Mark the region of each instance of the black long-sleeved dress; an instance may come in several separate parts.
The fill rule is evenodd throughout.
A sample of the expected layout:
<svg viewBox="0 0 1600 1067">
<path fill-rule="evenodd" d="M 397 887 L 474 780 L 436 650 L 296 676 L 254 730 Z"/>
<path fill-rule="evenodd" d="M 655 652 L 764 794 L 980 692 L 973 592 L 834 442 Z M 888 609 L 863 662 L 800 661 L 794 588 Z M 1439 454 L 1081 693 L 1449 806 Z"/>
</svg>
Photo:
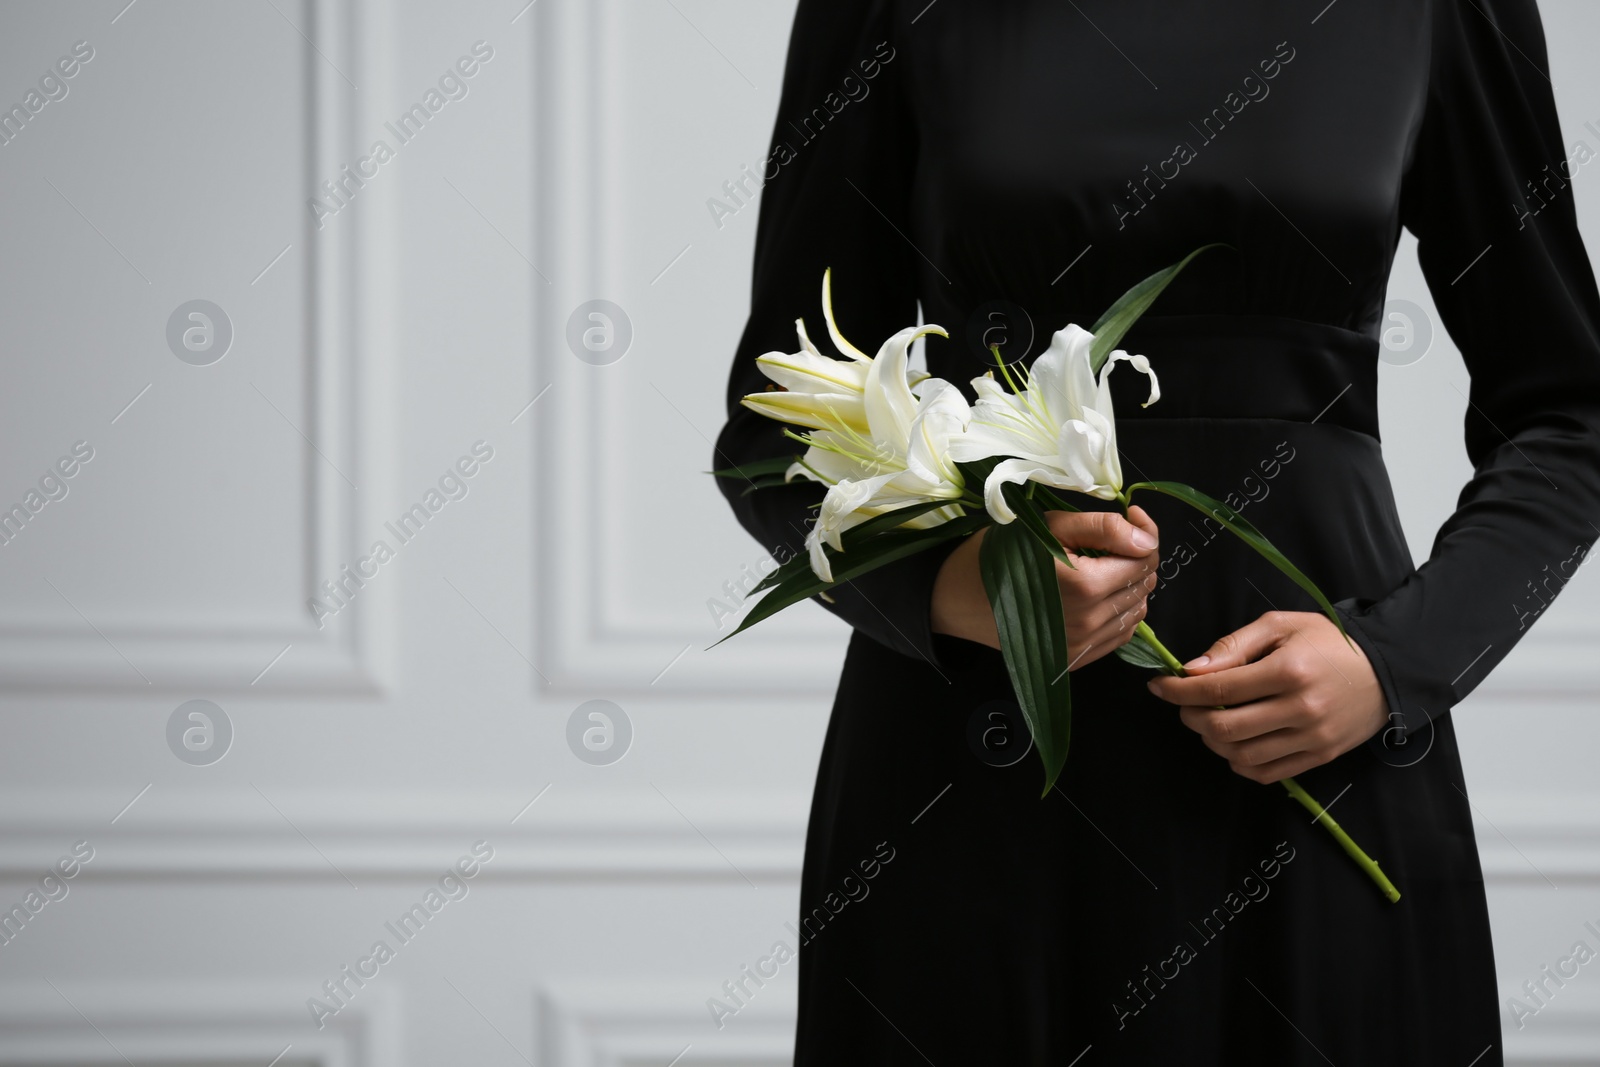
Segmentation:
<svg viewBox="0 0 1600 1067">
<path fill-rule="evenodd" d="M 1600 300 L 1578 231 L 1537 10 L 1532 0 L 1247 0 L 1181 5 L 1145 0 L 800 0 L 762 198 L 750 318 L 734 360 L 718 466 L 796 451 L 777 425 L 737 405 L 765 384 L 753 357 L 795 347 L 796 316 L 821 340 L 819 277 L 831 265 L 842 333 L 868 352 L 919 316 L 950 331 L 926 345 L 930 372 L 963 384 L 985 369 L 984 343 L 1001 340 L 1009 357 L 1041 352 L 1054 329 L 1091 322 L 1128 285 L 1207 241 L 1231 244 L 1196 260 L 1122 346 L 1152 358 L 1164 397 L 1148 410 L 1136 374 L 1116 394 L 1123 465 L 1129 476 L 1182 480 L 1236 504 L 1328 593 L 1380 678 L 1392 724 L 1369 743 L 1299 777 L 1399 884 L 1404 900 L 1390 905 L 1283 790 L 1238 777 L 1144 687 L 1145 676 L 1112 656 L 1074 672 L 1074 740 L 1059 790 L 1039 800 L 1040 778 L 997 651 L 929 631 L 930 587 L 951 544 L 839 587 L 827 607 L 854 627 L 818 772 L 802 886 L 798 1064 L 1499 1065 L 1501 1041 L 1485 895 L 1450 711 L 1504 657 L 1588 550 L 1600 521 Z M 1475 472 L 1420 569 L 1403 540 L 1377 437 L 1376 372 L 1386 282 L 1402 224 L 1414 233 L 1434 300 L 1472 375 L 1464 435 Z M 1311 610 L 1312 604 L 1248 550 L 1171 501 L 1144 500 L 1162 530 L 1162 563 L 1148 621 L 1182 658 L 1272 608 Z M 809 482 L 747 494 L 723 484 L 739 520 L 768 547 L 797 551 L 822 487 Z"/>
</svg>

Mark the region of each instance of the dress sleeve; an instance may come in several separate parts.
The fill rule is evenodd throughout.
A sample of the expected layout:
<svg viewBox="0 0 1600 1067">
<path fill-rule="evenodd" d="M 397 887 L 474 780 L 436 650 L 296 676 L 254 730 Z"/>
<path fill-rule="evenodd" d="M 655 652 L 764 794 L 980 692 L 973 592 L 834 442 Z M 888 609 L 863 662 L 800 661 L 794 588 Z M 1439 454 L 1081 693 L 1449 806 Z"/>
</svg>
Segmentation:
<svg viewBox="0 0 1600 1067">
<path fill-rule="evenodd" d="M 804 318 L 810 335 L 826 354 L 837 356 L 822 325 L 821 282 L 825 268 L 832 267 L 834 311 L 843 336 L 870 354 L 895 331 L 917 322 L 915 254 L 908 243 L 910 190 L 918 149 L 917 132 L 902 89 L 907 58 L 895 49 L 891 0 L 800 0 L 792 31 L 775 130 L 764 168 L 756 242 L 750 315 L 734 357 L 727 390 L 727 420 L 716 441 L 715 465 L 720 468 L 801 451 L 779 423 L 740 406 L 740 397 L 769 386 L 754 359 L 768 351 L 797 352 L 796 318 Z M 932 583 L 955 541 L 893 563 L 833 588 L 823 605 L 869 637 L 901 653 L 936 662 L 929 617 Z M 717 479 L 740 523 L 779 559 L 804 554 L 803 540 L 826 489 L 811 480 L 748 492 L 745 482 Z"/>
<path fill-rule="evenodd" d="M 1542 24 L 1534 0 L 1435 0 L 1433 46 L 1427 106 L 1401 193 L 1401 220 L 1418 237 L 1420 264 L 1445 326 L 1462 353 L 1471 379 L 1465 442 L 1474 472 L 1434 542 L 1429 560 L 1398 587 L 1379 600 L 1348 600 L 1338 605 L 1353 636 L 1370 656 L 1389 704 L 1407 730 L 1417 729 L 1462 700 L 1513 647 L 1582 561 L 1600 528 L 1600 299 L 1576 220 L 1569 165 L 1555 109 Z"/>
</svg>

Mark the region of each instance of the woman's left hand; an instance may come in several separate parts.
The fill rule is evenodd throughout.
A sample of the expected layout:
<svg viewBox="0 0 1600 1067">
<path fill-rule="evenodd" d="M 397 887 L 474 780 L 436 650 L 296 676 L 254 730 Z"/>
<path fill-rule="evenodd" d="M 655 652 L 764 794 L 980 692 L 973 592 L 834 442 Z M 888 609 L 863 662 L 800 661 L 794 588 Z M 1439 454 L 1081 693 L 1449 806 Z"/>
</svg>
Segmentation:
<svg viewBox="0 0 1600 1067">
<path fill-rule="evenodd" d="M 1330 761 L 1374 736 L 1387 722 L 1387 704 L 1370 662 L 1357 644 L 1348 643 L 1331 621 L 1319 613 L 1273 611 L 1217 641 L 1205 654 L 1184 665 L 1189 676 L 1159 676 L 1148 683 L 1153 694 L 1180 707 L 1180 718 L 1240 775 L 1263 784 L 1279 781 Z"/>
</svg>

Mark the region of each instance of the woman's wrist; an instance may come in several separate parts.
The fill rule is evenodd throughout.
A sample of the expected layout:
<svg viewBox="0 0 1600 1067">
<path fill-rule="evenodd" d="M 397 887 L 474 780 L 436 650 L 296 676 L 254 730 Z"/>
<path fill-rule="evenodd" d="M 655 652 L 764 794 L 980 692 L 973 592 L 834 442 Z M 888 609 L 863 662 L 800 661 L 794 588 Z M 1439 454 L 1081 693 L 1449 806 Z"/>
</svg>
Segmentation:
<svg viewBox="0 0 1600 1067">
<path fill-rule="evenodd" d="M 930 601 L 930 628 L 932 632 L 974 641 L 999 648 L 998 635 L 978 564 L 978 554 L 984 532 L 980 530 L 967 538 L 944 560 L 936 577 Z"/>
</svg>

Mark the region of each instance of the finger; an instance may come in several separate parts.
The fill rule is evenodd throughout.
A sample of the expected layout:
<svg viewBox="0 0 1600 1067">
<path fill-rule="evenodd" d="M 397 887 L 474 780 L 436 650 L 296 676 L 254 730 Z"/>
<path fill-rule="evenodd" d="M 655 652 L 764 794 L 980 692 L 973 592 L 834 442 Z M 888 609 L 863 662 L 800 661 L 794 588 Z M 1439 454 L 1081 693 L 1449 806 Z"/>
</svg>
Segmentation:
<svg viewBox="0 0 1600 1067">
<path fill-rule="evenodd" d="M 1321 753 L 1307 751 L 1297 753 L 1262 765 L 1230 764 L 1231 769 L 1241 776 L 1261 784 L 1273 784 L 1320 766 L 1329 761 Z"/>
<path fill-rule="evenodd" d="M 1220 742 L 1201 736 L 1207 748 L 1227 761 L 1234 773 L 1263 784 L 1276 782 L 1326 762 L 1326 758 L 1314 745 L 1304 730 L 1280 729 L 1241 743 Z"/>
<path fill-rule="evenodd" d="M 1243 627 L 1218 639 L 1204 654 L 1184 664 L 1185 670 L 1194 673 L 1206 673 L 1236 667 L 1261 657 L 1290 638 L 1294 632 L 1292 621 L 1287 617 L 1290 613 L 1274 611 L 1265 614 Z"/>
<path fill-rule="evenodd" d="M 1097 649 L 1107 653 L 1120 647 L 1132 637 L 1135 627 L 1145 618 L 1147 611 L 1147 604 L 1141 599 L 1126 610 L 1108 618 L 1089 634 L 1088 641 L 1093 642 Z M 1075 651 L 1071 656 L 1076 657 Z"/>
<path fill-rule="evenodd" d="M 1143 557 L 1155 551 L 1158 546 L 1158 537 L 1152 524 L 1147 528 L 1135 525 L 1117 513 L 1109 511 L 1077 512 L 1050 511 L 1046 513 L 1046 520 L 1052 532 L 1067 546 L 1074 548 L 1095 548 L 1126 557 Z"/>
<path fill-rule="evenodd" d="M 1055 567 L 1065 593 L 1079 600 L 1093 601 L 1112 598 L 1138 588 L 1156 574 L 1157 553 L 1140 558 L 1128 558 L 1117 555 L 1098 557 L 1077 557 L 1075 569 L 1069 569 L 1058 562 Z"/>
<path fill-rule="evenodd" d="M 1156 696 L 1173 704 L 1205 708 L 1230 707 L 1277 696 L 1298 688 L 1303 682 L 1297 664 L 1285 658 L 1269 655 L 1263 659 L 1228 669 L 1182 677 L 1161 675 L 1149 680 L 1148 687 Z"/>
<path fill-rule="evenodd" d="M 1144 509 L 1137 505 L 1131 505 L 1127 512 L 1127 519 L 1135 526 L 1143 530 L 1159 541 L 1159 533 L 1157 525 Z"/>
<path fill-rule="evenodd" d="M 1179 716 L 1184 725 L 1202 736 L 1213 750 L 1226 757 L 1235 746 L 1287 729 L 1293 729 L 1299 725 L 1288 702 L 1280 700 L 1264 700 L 1233 708 L 1224 708 L 1187 706 L 1180 708 Z"/>
<path fill-rule="evenodd" d="M 1066 611 L 1069 643 L 1080 645 L 1087 641 L 1098 641 L 1116 638 L 1113 646 L 1118 648 L 1147 613 L 1147 588 L 1142 584 L 1098 601 L 1091 601 L 1074 610 Z"/>
<path fill-rule="evenodd" d="M 1229 747 L 1229 751 L 1219 753 L 1233 766 L 1258 768 L 1286 758 L 1311 751 L 1314 746 L 1303 730 L 1281 729 Z"/>
<path fill-rule="evenodd" d="M 1104 598 L 1090 614 L 1095 626 L 1106 626 L 1142 607 L 1156 584 L 1156 575 L 1152 573 L 1142 579 L 1119 588 Z M 1141 619 L 1144 612 L 1140 611 Z"/>
</svg>

